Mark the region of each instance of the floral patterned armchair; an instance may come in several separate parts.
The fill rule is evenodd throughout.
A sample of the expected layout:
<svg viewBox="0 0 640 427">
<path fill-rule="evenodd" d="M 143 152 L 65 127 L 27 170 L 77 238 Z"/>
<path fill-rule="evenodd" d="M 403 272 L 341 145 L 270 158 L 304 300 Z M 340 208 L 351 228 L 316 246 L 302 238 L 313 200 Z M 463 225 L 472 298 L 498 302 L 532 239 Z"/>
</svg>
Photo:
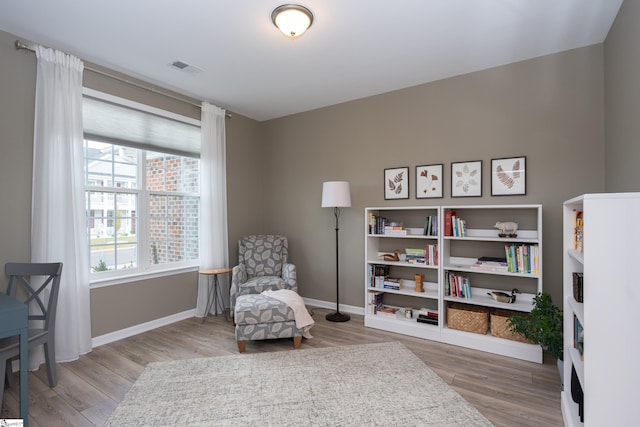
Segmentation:
<svg viewBox="0 0 640 427">
<path fill-rule="evenodd" d="M 252 294 L 259 294 L 266 290 L 290 289 L 297 292 L 296 267 L 288 262 L 288 241 L 286 237 L 279 235 L 250 235 L 239 240 L 239 264 L 233 267 L 230 294 L 231 311 L 233 314 L 237 296 Z"/>
</svg>

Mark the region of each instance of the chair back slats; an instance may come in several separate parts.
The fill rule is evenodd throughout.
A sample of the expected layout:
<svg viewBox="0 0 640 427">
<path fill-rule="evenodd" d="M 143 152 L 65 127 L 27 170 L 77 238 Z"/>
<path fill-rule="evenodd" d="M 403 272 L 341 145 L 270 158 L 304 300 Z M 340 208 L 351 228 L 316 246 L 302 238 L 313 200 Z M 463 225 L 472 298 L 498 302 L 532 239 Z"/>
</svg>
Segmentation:
<svg viewBox="0 0 640 427">
<path fill-rule="evenodd" d="M 8 295 L 15 297 L 20 284 L 27 295 L 23 302 L 28 305 L 35 303 L 41 313 L 29 314 L 29 320 L 45 320 L 44 329 L 49 330 L 49 324 L 55 324 L 55 319 L 62 267 L 62 263 L 7 263 L 5 266 L 5 272 L 9 277 L 9 282 L 7 290 Z M 49 289 L 47 301 L 45 289 Z M 38 283 L 43 279 L 43 283 Z"/>
</svg>

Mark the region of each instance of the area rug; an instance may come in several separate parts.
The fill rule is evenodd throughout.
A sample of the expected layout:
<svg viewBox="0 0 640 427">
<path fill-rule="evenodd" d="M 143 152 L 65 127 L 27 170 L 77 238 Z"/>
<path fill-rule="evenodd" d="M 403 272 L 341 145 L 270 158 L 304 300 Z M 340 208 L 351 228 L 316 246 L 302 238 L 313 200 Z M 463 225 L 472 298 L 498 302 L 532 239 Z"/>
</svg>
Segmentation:
<svg viewBox="0 0 640 427">
<path fill-rule="evenodd" d="M 399 342 L 272 352 L 154 363 L 149 364 L 106 422 L 107 426 L 402 426 L 492 426 L 490 422 L 411 352 Z"/>
</svg>

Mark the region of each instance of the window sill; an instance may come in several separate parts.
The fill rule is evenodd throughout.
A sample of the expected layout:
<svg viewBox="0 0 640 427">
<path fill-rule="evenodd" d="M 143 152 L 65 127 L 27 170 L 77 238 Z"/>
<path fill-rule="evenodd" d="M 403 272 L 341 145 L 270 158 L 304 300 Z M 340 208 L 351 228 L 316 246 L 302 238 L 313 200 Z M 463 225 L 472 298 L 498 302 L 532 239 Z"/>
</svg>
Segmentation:
<svg viewBox="0 0 640 427">
<path fill-rule="evenodd" d="M 148 271 L 130 274 L 125 276 L 98 278 L 93 278 L 90 282 L 90 289 L 92 289 L 129 283 L 156 278 L 192 272 L 199 270 L 199 265 L 193 266 L 184 266 L 159 270 Z"/>
</svg>

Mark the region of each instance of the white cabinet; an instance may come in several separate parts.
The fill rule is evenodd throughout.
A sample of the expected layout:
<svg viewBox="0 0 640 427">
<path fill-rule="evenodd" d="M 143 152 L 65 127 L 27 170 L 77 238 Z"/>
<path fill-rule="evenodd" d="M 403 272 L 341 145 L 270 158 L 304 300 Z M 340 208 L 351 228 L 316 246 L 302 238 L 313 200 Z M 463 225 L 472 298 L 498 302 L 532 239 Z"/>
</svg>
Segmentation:
<svg viewBox="0 0 640 427">
<path fill-rule="evenodd" d="M 496 337 L 489 334 L 480 334 L 447 328 L 447 304 L 455 302 L 477 307 L 496 308 L 526 312 L 531 311 L 533 295 L 542 291 L 542 205 L 499 205 L 495 206 L 439 206 L 366 208 L 365 213 L 366 222 L 365 239 L 365 326 L 448 343 L 542 363 L 542 351 L 539 346 Z M 529 273 L 502 271 L 502 269 L 477 264 L 478 258 L 505 258 L 505 246 L 536 248 L 536 268 Z M 411 263 L 406 260 L 390 261 L 381 259 L 381 254 L 405 253 L 407 249 L 427 248 L 437 246 L 437 265 Z M 466 222 L 466 236 L 444 236 L 445 212 L 455 210 L 458 217 Z M 450 294 L 447 277 L 449 273 L 464 276 L 468 281 L 471 298 L 461 298 Z M 390 278 L 401 279 L 402 286 L 398 289 L 385 288 L 373 278 L 377 269 L 383 269 Z M 515 303 L 509 304 L 496 301 L 486 294 L 491 291 L 511 292 L 515 288 L 519 289 Z M 518 222 L 517 236 L 499 237 L 496 222 Z M 382 230 L 376 230 L 372 218 L 383 218 L 407 231 L 399 231 L 389 228 L 386 235 Z M 438 312 L 438 321 L 434 324 L 418 322 L 419 309 Z M 427 218 L 437 216 L 437 235 L 427 236 L 423 234 Z M 372 302 L 380 303 L 398 308 L 398 314 L 374 313 Z M 424 292 L 415 292 L 414 274 L 424 274 Z M 520 258 L 528 264 L 533 265 L 533 252 L 530 258 Z M 412 316 L 406 316 L 406 308 L 412 308 Z"/>
<path fill-rule="evenodd" d="M 636 324 L 640 295 L 635 264 L 639 259 L 640 230 L 635 224 L 635 220 L 640 214 L 640 193 L 588 194 L 566 201 L 563 206 L 564 377 L 564 389 L 561 400 L 564 421 L 566 426 L 595 425 L 638 425 L 636 405 L 639 401 L 640 370 L 637 360 L 640 335 Z M 584 423 L 580 422 L 579 407 L 572 397 L 571 368 L 575 368 L 576 375 L 584 394 Z M 576 215 L 580 211 L 583 223 L 583 249 L 575 249 Z M 582 298 L 574 293 L 574 273 L 583 273 Z"/>
<path fill-rule="evenodd" d="M 439 312 L 440 300 L 440 288 L 439 284 L 440 270 L 437 262 L 411 262 L 407 259 L 389 260 L 381 259 L 382 254 L 394 254 L 396 250 L 405 255 L 408 249 L 424 249 L 426 256 L 429 251 L 439 250 L 439 238 L 435 231 L 425 236 L 425 226 L 431 217 L 432 231 L 439 227 L 440 207 L 399 207 L 397 208 L 366 208 L 365 213 L 365 258 L 365 326 L 371 327 L 418 337 L 436 340 L 440 340 L 440 328 L 438 324 L 434 325 L 417 321 L 419 310 L 424 308 Z M 380 282 L 376 288 L 374 276 L 377 270 L 385 270 L 391 279 L 401 279 L 401 289 L 385 288 Z M 381 295 L 385 306 L 398 308 L 398 313 L 394 315 L 373 312 L 375 308 L 372 302 L 374 295 Z M 423 292 L 416 292 L 415 274 L 422 275 Z M 385 235 L 384 226 L 393 227 L 392 223 L 404 230 L 388 230 Z M 413 312 L 409 320 L 406 315 L 405 308 L 411 308 Z"/>
<path fill-rule="evenodd" d="M 542 349 L 536 345 L 495 337 L 490 334 L 480 334 L 451 329 L 447 326 L 446 305 L 451 302 L 473 305 L 479 307 L 497 308 L 523 312 L 531 312 L 533 296 L 542 291 L 542 205 L 497 205 L 485 206 L 442 206 L 443 218 L 449 211 L 454 212 L 457 219 L 464 221 L 465 236 L 442 236 L 442 264 L 443 312 L 441 341 L 448 343 L 537 362 L 542 363 Z M 467 278 L 470 284 L 471 298 L 461 298 L 448 291 L 447 276 L 451 274 Z M 507 258 L 507 252 L 515 266 L 511 268 L 491 269 L 476 263 L 479 258 Z M 509 304 L 496 301 L 487 294 L 492 291 L 500 291 L 510 295 L 514 289 L 518 290 L 515 302 Z M 495 226 L 497 222 L 512 222 L 518 225 L 517 231 L 506 237 L 499 237 L 500 232 Z"/>
</svg>

